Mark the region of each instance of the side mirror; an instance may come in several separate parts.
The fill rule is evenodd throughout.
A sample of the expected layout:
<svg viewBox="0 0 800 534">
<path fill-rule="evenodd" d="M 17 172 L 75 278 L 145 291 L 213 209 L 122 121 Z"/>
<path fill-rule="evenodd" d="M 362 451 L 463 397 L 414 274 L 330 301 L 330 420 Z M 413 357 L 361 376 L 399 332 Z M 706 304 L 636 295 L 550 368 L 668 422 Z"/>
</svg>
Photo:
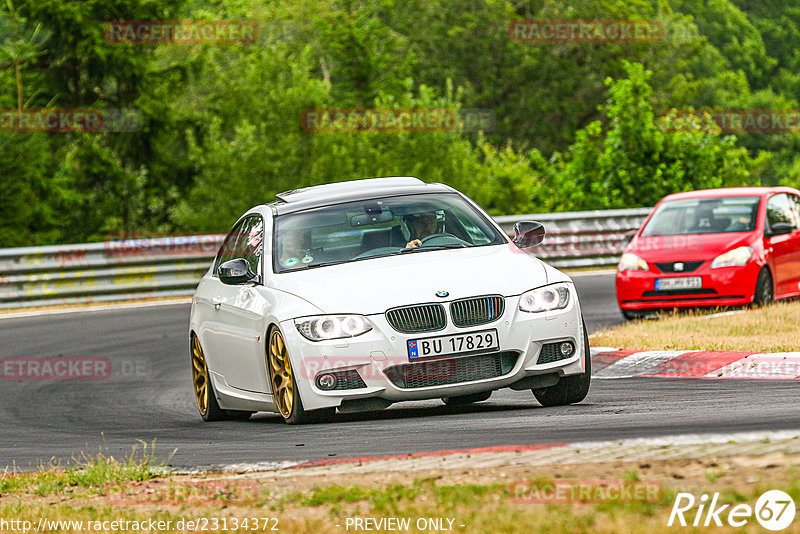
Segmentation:
<svg viewBox="0 0 800 534">
<path fill-rule="evenodd" d="M 627 232 L 623 235 L 623 240 L 625 244 L 630 243 L 630 242 L 636 234 L 638 231 L 638 229 L 634 229 Z"/>
<path fill-rule="evenodd" d="M 249 262 L 242 258 L 237 258 L 223 263 L 219 266 L 218 273 L 221 282 L 228 285 L 240 285 L 252 281 L 258 277 L 252 271 Z"/>
<path fill-rule="evenodd" d="M 541 243 L 545 236 L 545 229 L 541 223 L 534 221 L 521 221 L 514 224 L 514 235 L 513 242 L 518 248 L 522 249 L 537 245 Z"/>
<path fill-rule="evenodd" d="M 766 237 L 770 237 L 780 235 L 788 234 L 793 232 L 794 228 L 792 224 L 784 222 L 779 222 L 771 225 L 770 230 Z"/>
</svg>

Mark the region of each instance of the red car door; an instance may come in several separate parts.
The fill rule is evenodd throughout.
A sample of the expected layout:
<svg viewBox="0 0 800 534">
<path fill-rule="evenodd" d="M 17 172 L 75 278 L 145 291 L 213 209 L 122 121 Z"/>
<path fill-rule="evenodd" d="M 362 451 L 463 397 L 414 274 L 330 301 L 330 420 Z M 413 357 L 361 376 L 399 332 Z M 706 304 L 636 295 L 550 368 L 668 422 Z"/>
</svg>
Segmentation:
<svg viewBox="0 0 800 534">
<path fill-rule="evenodd" d="M 793 278 L 791 282 L 791 290 L 789 294 L 800 295 L 800 197 L 794 194 L 789 193 L 788 196 L 793 205 L 794 217 L 795 222 L 794 225 L 795 230 L 791 235 L 791 259 Z"/>
<path fill-rule="evenodd" d="M 765 229 L 766 250 L 771 253 L 773 260 L 773 275 L 776 298 L 800 293 L 800 234 L 795 205 L 787 193 L 780 193 L 769 197 L 767 204 L 767 219 Z M 779 224 L 788 224 L 792 226 L 792 232 L 778 235 L 771 235 Z"/>
</svg>

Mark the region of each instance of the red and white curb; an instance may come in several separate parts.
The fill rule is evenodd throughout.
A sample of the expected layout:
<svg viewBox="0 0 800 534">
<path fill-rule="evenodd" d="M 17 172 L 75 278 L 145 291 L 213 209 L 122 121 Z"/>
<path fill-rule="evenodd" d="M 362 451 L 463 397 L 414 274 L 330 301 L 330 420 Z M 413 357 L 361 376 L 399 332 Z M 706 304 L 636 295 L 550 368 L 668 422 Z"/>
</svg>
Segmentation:
<svg viewBox="0 0 800 534">
<path fill-rule="evenodd" d="M 800 352 L 763 353 L 736 351 L 645 351 L 623 350 L 607 347 L 592 347 L 592 377 L 598 379 L 612 379 L 638 377 L 717 379 L 794 380 L 800 378 Z"/>
<path fill-rule="evenodd" d="M 433 469 L 487 468 L 523 465 L 527 466 L 596 463 L 617 461 L 628 462 L 748 455 L 787 454 L 800 454 L 800 429 L 790 431 L 744 432 L 709 434 L 693 434 L 657 437 L 570 443 L 558 443 L 450 450 L 414 454 L 343 458 L 301 462 L 234 464 L 222 466 L 214 471 L 236 472 L 241 476 L 256 475 L 257 472 L 270 471 L 279 476 L 315 476 L 329 474 L 422 471 Z"/>
</svg>

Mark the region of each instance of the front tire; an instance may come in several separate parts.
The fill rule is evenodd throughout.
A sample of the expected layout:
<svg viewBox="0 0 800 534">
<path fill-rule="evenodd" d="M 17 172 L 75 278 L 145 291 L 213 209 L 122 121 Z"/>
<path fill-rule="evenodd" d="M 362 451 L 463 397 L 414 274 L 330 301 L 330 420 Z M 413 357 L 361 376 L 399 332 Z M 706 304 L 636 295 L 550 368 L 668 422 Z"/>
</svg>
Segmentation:
<svg viewBox="0 0 800 534">
<path fill-rule="evenodd" d="M 329 408 L 318 410 L 308 411 L 304 409 L 300 395 L 296 385 L 296 380 L 283 336 L 277 327 L 273 327 L 269 332 L 266 359 L 267 372 L 270 380 L 271 390 L 276 407 L 286 423 L 292 425 L 323 422 L 332 417 L 335 412 L 335 408 Z"/>
<path fill-rule="evenodd" d="M 442 398 L 442 401 L 449 406 L 455 406 L 466 405 L 484 401 L 489 399 L 493 393 L 490 389 L 490 391 L 472 394 Z"/>
<path fill-rule="evenodd" d="M 587 395 L 590 387 L 591 377 L 591 356 L 589 347 L 587 330 L 584 322 L 584 344 L 585 372 L 579 375 L 562 377 L 556 385 L 545 388 L 533 389 L 532 391 L 537 400 L 541 405 L 546 407 L 567 405 L 581 402 Z"/>
<path fill-rule="evenodd" d="M 757 306 L 763 306 L 771 303 L 774 299 L 774 289 L 771 274 L 768 267 L 764 266 L 759 273 L 754 294 L 753 304 Z"/>
<path fill-rule="evenodd" d="M 625 319 L 630 321 L 642 318 L 645 314 L 643 312 L 628 310 L 620 308 L 622 314 Z"/>
<path fill-rule="evenodd" d="M 196 402 L 202 419 L 206 422 L 229 420 L 248 420 L 254 412 L 221 409 L 218 403 L 208 369 L 207 362 L 197 336 L 193 335 L 191 341 L 191 354 L 193 382 Z"/>
</svg>

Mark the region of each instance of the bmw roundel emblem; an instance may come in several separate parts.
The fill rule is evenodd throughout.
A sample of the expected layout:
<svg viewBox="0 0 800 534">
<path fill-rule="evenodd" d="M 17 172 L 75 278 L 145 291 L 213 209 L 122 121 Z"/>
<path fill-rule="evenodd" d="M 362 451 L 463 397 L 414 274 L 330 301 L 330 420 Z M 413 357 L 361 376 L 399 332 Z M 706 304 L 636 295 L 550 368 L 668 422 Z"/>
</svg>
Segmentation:
<svg viewBox="0 0 800 534">
<path fill-rule="evenodd" d="M 439 297 L 443 298 L 449 296 L 449 292 L 445 291 L 438 291 L 437 293 L 436 291 L 436 296 Z"/>
</svg>

